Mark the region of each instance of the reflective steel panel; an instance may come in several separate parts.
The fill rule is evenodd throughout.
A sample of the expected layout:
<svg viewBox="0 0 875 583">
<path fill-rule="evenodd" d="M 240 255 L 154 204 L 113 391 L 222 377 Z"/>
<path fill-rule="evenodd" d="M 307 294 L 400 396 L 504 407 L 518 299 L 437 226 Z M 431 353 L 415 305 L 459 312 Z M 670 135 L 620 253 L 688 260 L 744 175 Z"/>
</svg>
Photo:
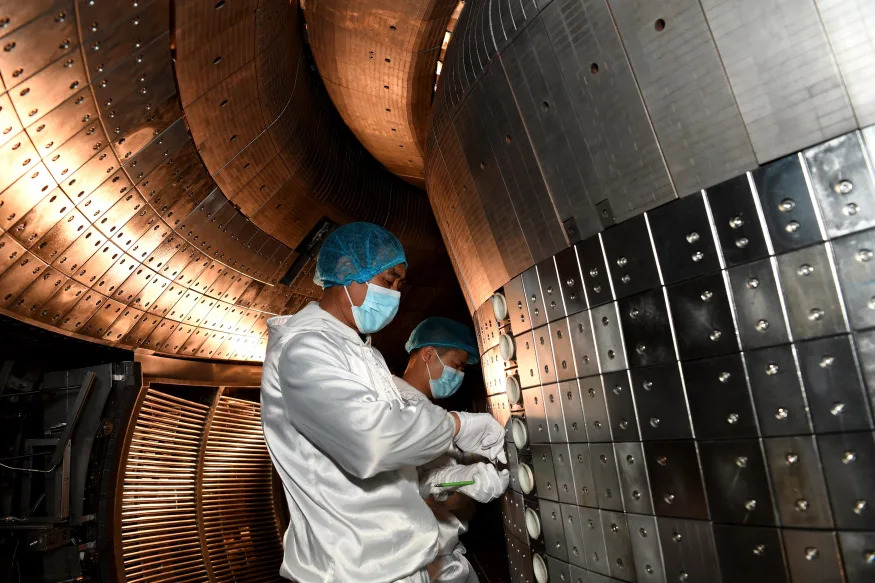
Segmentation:
<svg viewBox="0 0 875 583">
<path fill-rule="evenodd" d="M 591 571 L 605 575 L 609 575 L 609 567 L 607 556 L 600 515 L 598 510 L 584 507 L 580 507 L 580 517 L 583 533 L 584 547 L 586 554 L 586 568 Z"/>
<path fill-rule="evenodd" d="M 562 396 L 559 391 L 559 385 L 553 384 L 542 387 L 549 440 L 554 443 L 565 443 L 569 441 L 566 429 L 566 425 L 562 407 Z"/>
<path fill-rule="evenodd" d="M 555 262 L 553 257 L 552 257 L 538 264 L 537 268 L 540 285 L 543 297 L 543 307 L 548 321 L 552 322 L 565 317 L 566 313 L 562 298 L 562 292 L 560 288 L 560 283 Z"/>
<path fill-rule="evenodd" d="M 705 277 L 674 285 L 668 288 L 668 299 L 679 353 L 681 360 L 700 358 L 733 352 L 739 350 L 726 284 L 723 273 L 716 273 Z"/>
<path fill-rule="evenodd" d="M 708 359 L 686 362 L 682 365 L 689 405 L 696 437 L 700 439 L 757 437 L 757 426 L 743 365 L 740 355 L 736 354 Z"/>
<path fill-rule="evenodd" d="M 541 326 L 547 323 L 547 318 L 543 295 L 540 284 L 537 267 L 533 267 L 525 271 L 521 275 L 524 292 L 532 327 L 536 327 Z M 552 259 L 550 263 L 552 266 Z"/>
<path fill-rule="evenodd" d="M 641 215 L 606 230 L 602 235 L 606 261 L 617 299 L 660 286 L 660 280 L 645 218 Z"/>
<path fill-rule="evenodd" d="M 776 505 L 782 526 L 825 528 L 831 528 L 833 524 L 826 487 L 819 456 L 813 437 L 764 438 L 763 443 L 772 483 L 775 490 Z"/>
<path fill-rule="evenodd" d="M 707 200 L 713 219 L 726 267 L 730 267 L 767 257 L 769 253 L 769 248 L 755 199 L 747 173 L 707 189 Z"/>
<path fill-rule="evenodd" d="M 835 533 L 829 532 L 785 529 L 782 533 L 789 570 L 793 581 L 814 581 L 826 583 L 843 583 L 842 567 Z"/>
<path fill-rule="evenodd" d="M 712 520 L 716 522 L 745 525 L 776 525 L 776 515 L 772 501 L 767 471 L 759 442 L 753 439 L 741 439 L 721 441 L 703 441 L 699 443 L 699 448 L 705 485 Z"/>
<path fill-rule="evenodd" d="M 586 567 L 585 548 L 583 538 L 583 526 L 581 522 L 580 510 L 576 505 L 564 503 L 560 505 L 562 514 L 568 558 L 570 563 L 579 567 Z"/>
<path fill-rule="evenodd" d="M 592 308 L 609 302 L 614 299 L 609 277 L 609 273 L 606 265 L 599 236 L 593 236 L 576 245 L 581 272 L 588 304 Z"/>
<path fill-rule="evenodd" d="M 785 295 L 791 330 L 795 339 L 805 339 L 839 333 L 847 330 L 841 302 L 837 291 L 831 263 L 828 257 L 829 252 L 825 245 L 818 245 L 778 256 L 777 260 L 782 288 Z"/>
<path fill-rule="evenodd" d="M 841 290 L 852 329 L 860 329 L 875 326 L 875 296 L 872 283 L 875 278 L 875 264 L 872 260 L 875 249 L 875 230 L 868 230 L 834 240 L 833 246 L 839 278 L 842 285 Z"/>
<path fill-rule="evenodd" d="M 573 474 L 571 453 L 567 444 L 554 444 L 551 445 L 553 468 L 554 470 L 559 501 L 568 504 L 576 504 L 576 494 Z"/>
<path fill-rule="evenodd" d="M 611 427 L 606 404 L 602 376 L 579 379 L 581 399 L 586 426 L 588 442 L 611 442 Z"/>
<path fill-rule="evenodd" d="M 606 547 L 607 558 L 611 577 L 624 581 L 636 581 L 636 575 L 630 540 L 630 536 L 625 514 L 620 512 L 600 511 Z"/>
<path fill-rule="evenodd" d="M 652 514 L 653 510 L 647 473 L 645 457 L 641 443 L 618 443 L 614 445 L 617 466 L 619 470 L 620 481 L 625 511 L 644 514 Z"/>
<path fill-rule="evenodd" d="M 563 561 L 567 561 L 567 555 L 562 512 L 559 503 L 544 500 L 540 500 L 539 507 L 545 550 L 550 556 L 557 558 Z"/>
<path fill-rule="evenodd" d="M 549 326 L 543 326 L 532 330 L 534 346 L 540 379 L 541 384 L 555 383 L 557 379 L 556 366 L 554 360 L 551 338 L 551 331 Z M 529 365 L 529 357 L 520 355 L 520 365 Z"/>
<path fill-rule="evenodd" d="M 538 496 L 541 500 L 547 500 L 558 501 L 558 492 L 553 465 L 552 455 L 552 451 L 549 445 L 540 444 L 538 445 L 532 445 L 531 450 L 536 492 Z"/>
<path fill-rule="evenodd" d="M 734 581 L 761 580 L 780 583 L 789 581 L 789 575 L 785 568 L 782 545 L 779 531 L 775 528 L 724 525 L 714 524 L 714 536 L 722 574 L 724 581 Z"/>
<path fill-rule="evenodd" d="M 662 549 L 666 575 L 668 580 L 697 581 L 720 581 L 719 569 L 713 535 L 710 523 L 702 521 L 666 518 L 659 516 L 657 520 L 660 541 Z"/>
<path fill-rule="evenodd" d="M 702 276 L 720 269 L 721 265 L 704 199 L 700 192 L 669 203 L 647 213 L 648 220 L 665 285 L 670 285 L 684 280 Z"/>
<path fill-rule="evenodd" d="M 621 299 L 617 303 L 622 325 L 624 342 L 628 361 L 630 368 L 641 367 L 675 361 L 676 355 L 665 297 L 662 287 L 652 290 Z"/>
<path fill-rule="evenodd" d="M 752 351 L 745 353 L 745 363 L 758 418 L 760 431 L 763 436 L 795 435 L 812 433 L 812 428 L 808 408 L 797 365 L 793 347 L 788 345 Z"/>
<path fill-rule="evenodd" d="M 510 324 L 514 335 L 520 334 L 528 330 L 532 327 L 528 311 L 528 305 L 523 287 L 522 276 L 517 276 L 504 285 L 503 290 L 506 300 L 508 308 Z"/>
<path fill-rule="evenodd" d="M 875 502 L 875 435 L 870 432 L 817 435 L 817 441 L 836 524 L 839 528 L 858 529 L 871 529 L 875 512 L 872 506 Z"/>
<path fill-rule="evenodd" d="M 599 508 L 622 511 L 623 506 L 622 492 L 620 486 L 615 456 L 612 444 L 590 444 L 591 464 L 598 497 Z"/>
<path fill-rule="evenodd" d="M 531 443 L 549 443 L 549 435 L 545 410 L 543 393 L 540 387 L 523 390 L 523 398 L 526 414 L 525 418 L 528 430 L 528 436 Z"/>
<path fill-rule="evenodd" d="M 568 317 L 568 324 L 577 376 L 584 377 L 598 374 L 599 370 L 598 353 L 596 349 L 592 323 L 590 319 L 592 312 L 588 311 L 583 311 Z"/>
<path fill-rule="evenodd" d="M 573 379 L 577 377 L 575 362 L 570 332 L 567 319 L 562 319 L 550 324 L 550 329 L 552 341 L 553 357 L 555 361 L 556 377 L 561 381 Z"/>
<path fill-rule="evenodd" d="M 784 315 L 784 309 L 778 292 L 775 260 L 769 258 L 732 268 L 728 271 L 732 297 L 737 316 L 738 331 L 743 349 L 748 350 L 790 342 Z"/>
<path fill-rule="evenodd" d="M 576 488 L 576 493 L 577 505 L 590 507 L 594 508 L 598 508 L 598 497 L 593 474 L 590 448 L 589 444 L 583 443 L 573 443 L 569 445 L 574 481 Z"/>
<path fill-rule="evenodd" d="M 659 516 L 667 516 L 708 519 L 708 511 L 695 443 L 684 439 L 683 441 L 653 441 L 644 443 L 644 450 L 648 474 L 650 479 L 651 495 L 655 513 Z"/>
<path fill-rule="evenodd" d="M 581 402 L 580 390 L 578 385 L 578 381 L 574 380 L 559 384 L 559 394 L 562 401 L 562 409 L 565 420 L 565 425 L 569 443 L 587 442 L 586 431 L 586 425 Z"/>
<path fill-rule="evenodd" d="M 610 372 L 627 368 L 623 339 L 619 316 L 617 310 L 617 302 L 596 307 L 590 311 L 600 366 L 602 372 Z"/>
<path fill-rule="evenodd" d="M 632 549 L 638 581 L 642 583 L 665 583 L 666 580 L 660 548 L 658 532 L 655 517 L 635 514 L 626 514 Z"/>
<path fill-rule="evenodd" d="M 584 282 L 579 265 L 575 247 L 570 247 L 557 254 L 555 258 L 561 292 L 565 307 L 566 313 L 570 315 L 575 314 L 587 308 L 586 294 L 584 290 Z"/>
<path fill-rule="evenodd" d="M 638 414 L 642 439 L 646 440 L 692 438 L 692 426 L 678 363 L 630 370 L 636 407 Z"/>
</svg>

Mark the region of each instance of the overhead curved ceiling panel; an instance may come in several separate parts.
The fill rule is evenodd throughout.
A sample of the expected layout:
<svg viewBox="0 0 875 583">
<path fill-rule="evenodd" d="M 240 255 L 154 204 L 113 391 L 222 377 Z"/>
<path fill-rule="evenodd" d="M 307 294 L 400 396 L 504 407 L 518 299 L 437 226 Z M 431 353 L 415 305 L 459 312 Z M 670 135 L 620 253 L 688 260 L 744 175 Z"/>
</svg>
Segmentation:
<svg viewBox="0 0 875 583">
<path fill-rule="evenodd" d="M 423 256 L 417 267 L 443 275 L 450 270 L 445 255 L 433 252 L 440 240 L 424 196 L 381 168 L 344 127 L 302 54 L 296 11 L 285 1 L 177 3 L 172 11 L 168 0 L 129 3 L 38 0 L 0 3 L 0 210 L 0 313 L 59 332 L 110 345 L 206 358 L 261 359 L 266 341 L 266 319 L 274 314 L 292 313 L 321 292 L 312 283 L 312 260 L 289 286 L 277 284 L 297 256 L 293 248 L 318 218 L 375 221 L 398 233 L 412 257 Z M 415 287 L 406 295 L 418 310 L 430 310 L 443 282 Z M 413 309 L 396 327 L 400 336 L 422 313 Z M 185 121 L 209 124 L 193 138 Z M 179 56 L 175 78 L 172 58 L 174 41 Z"/>
<path fill-rule="evenodd" d="M 371 154 L 391 171 L 414 185 L 424 187 L 424 146 L 435 79 L 435 70 L 448 22 L 459 0 L 419 0 L 403 2 L 380 0 L 363 5 L 355 0 L 308 0 L 303 3 L 307 24 L 308 41 L 329 95 L 346 123 Z"/>
</svg>

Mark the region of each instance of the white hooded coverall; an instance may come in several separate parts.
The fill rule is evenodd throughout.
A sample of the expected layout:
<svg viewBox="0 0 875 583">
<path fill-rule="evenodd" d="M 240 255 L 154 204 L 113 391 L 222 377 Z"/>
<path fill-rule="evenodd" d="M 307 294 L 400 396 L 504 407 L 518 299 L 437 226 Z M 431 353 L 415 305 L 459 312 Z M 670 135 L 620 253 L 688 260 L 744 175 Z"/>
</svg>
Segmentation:
<svg viewBox="0 0 875 583">
<path fill-rule="evenodd" d="M 416 467 L 446 453 L 452 445 L 455 425 L 450 413 L 428 402 L 407 403 L 399 396 L 381 354 L 351 329 L 313 303 L 294 315 L 275 317 L 268 321 L 269 339 L 263 370 L 261 396 L 264 437 L 272 459 L 282 481 L 290 512 L 290 525 L 284 537 L 284 557 L 279 575 L 303 583 L 388 583 L 396 581 L 429 582 L 425 567 L 437 556 L 438 525 L 431 510 L 420 497 Z"/>
</svg>

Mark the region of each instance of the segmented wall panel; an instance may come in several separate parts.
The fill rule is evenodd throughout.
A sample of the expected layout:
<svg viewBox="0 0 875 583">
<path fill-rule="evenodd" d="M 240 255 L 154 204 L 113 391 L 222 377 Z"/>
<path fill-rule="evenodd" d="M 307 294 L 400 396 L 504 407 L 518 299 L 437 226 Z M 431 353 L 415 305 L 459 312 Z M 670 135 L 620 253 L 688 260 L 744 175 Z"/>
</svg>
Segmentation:
<svg viewBox="0 0 875 583">
<path fill-rule="evenodd" d="M 205 444 L 201 482 L 198 489 L 207 560 L 214 580 L 221 583 L 235 583 L 277 581 L 282 554 L 281 538 L 274 509 L 271 485 L 271 461 L 263 438 L 259 403 L 223 396 L 219 399 L 212 416 Z"/>
<path fill-rule="evenodd" d="M 209 407 L 148 388 L 146 395 L 137 416 L 124 471 L 121 516 L 121 543 L 126 583 L 169 581 L 196 583 L 208 581 L 198 528 L 196 507 L 198 466 L 201 441 L 206 429 Z"/>
</svg>

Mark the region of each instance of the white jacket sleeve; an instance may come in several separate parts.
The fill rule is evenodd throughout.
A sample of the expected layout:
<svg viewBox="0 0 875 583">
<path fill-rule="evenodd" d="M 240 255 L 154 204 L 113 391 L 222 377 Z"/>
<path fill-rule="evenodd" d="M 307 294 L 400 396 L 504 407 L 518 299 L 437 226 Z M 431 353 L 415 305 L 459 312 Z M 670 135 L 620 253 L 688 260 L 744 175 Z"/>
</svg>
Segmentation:
<svg viewBox="0 0 875 583">
<path fill-rule="evenodd" d="M 382 472 L 409 466 L 419 466 L 447 452 L 451 445 L 456 425 L 449 413 L 427 401 L 410 404 L 379 399 L 375 388 L 369 386 L 370 379 L 353 374 L 348 365 L 348 356 L 334 343 L 318 332 L 306 332 L 297 335 L 284 346 L 277 365 L 287 419 L 294 428 L 347 472 L 359 478 L 368 478 Z"/>
</svg>

